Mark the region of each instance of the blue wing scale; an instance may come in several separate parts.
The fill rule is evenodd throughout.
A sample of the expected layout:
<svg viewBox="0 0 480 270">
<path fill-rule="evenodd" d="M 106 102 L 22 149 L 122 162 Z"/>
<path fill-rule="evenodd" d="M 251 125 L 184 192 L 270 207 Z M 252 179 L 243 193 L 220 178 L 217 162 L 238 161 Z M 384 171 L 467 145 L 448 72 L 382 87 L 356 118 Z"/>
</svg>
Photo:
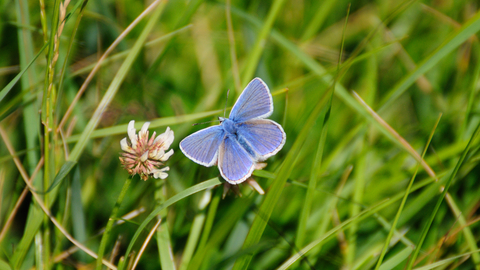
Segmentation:
<svg viewBox="0 0 480 270">
<path fill-rule="evenodd" d="M 183 153 L 189 158 L 199 164 L 209 167 L 214 165 L 217 163 L 218 151 L 220 144 L 222 143 L 225 132 L 222 126 L 218 125 L 219 126 L 212 126 L 196 132 L 190 135 L 184 139 L 180 142 L 180 148 Z"/>
<path fill-rule="evenodd" d="M 286 135 L 280 124 L 268 119 L 256 119 L 237 124 L 237 133 L 240 141 L 244 141 L 248 144 L 247 149 L 250 148 L 257 154 L 256 159 L 258 161 L 262 161 L 275 154 L 281 150 L 286 140 Z"/>
<path fill-rule="evenodd" d="M 220 147 L 218 157 L 218 166 L 221 174 L 224 179 L 231 184 L 238 184 L 244 181 L 249 177 L 250 177 L 254 169 L 254 162 L 251 157 L 241 145 L 237 141 L 233 136 L 226 136 L 224 141 Z"/>
<path fill-rule="evenodd" d="M 227 182 L 234 185 L 242 183 L 250 177 L 257 162 L 264 160 L 281 150 L 286 140 L 286 135 L 281 125 L 269 119 L 264 119 L 273 113 L 273 100 L 267 85 L 259 78 L 254 78 L 247 86 L 239 97 L 232 109 L 228 119 L 220 118 L 221 125 L 209 127 L 192 134 L 180 142 L 180 150 L 189 158 L 199 164 L 209 167 L 217 164 L 221 175 Z"/>
<path fill-rule="evenodd" d="M 268 88 L 266 84 L 259 78 L 255 78 L 249 83 L 237 100 L 232 109 L 230 113 L 229 119 L 236 122 L 243 122 L 252 119 L 259 118 L 263 118 L 267 117 L 271 115 L 273 111 L 273 102 L 272 97 Z"/>
</svg>

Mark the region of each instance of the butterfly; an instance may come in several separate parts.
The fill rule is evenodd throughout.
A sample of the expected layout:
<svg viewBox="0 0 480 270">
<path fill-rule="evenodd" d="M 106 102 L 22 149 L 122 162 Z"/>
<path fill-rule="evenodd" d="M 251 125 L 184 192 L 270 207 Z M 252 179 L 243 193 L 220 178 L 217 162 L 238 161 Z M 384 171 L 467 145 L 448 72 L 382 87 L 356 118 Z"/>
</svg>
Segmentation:
<svg viewBox="0 0 480 270">
<path fill-rule="evenodd" d="M 180 149 L 191 160 L 208 168 L 217 164 L 222 177 L 230 184 L 238 184 L 248 179 L 251 175 L 257 163 L 274 155 L 281 150 L 286 140 L 286 135 L 281 125 L 269 119 L 264 119 L 273 113 L 273 100 L 267 85 L 259 78 L 254 78 L 246 87 L 234 105 L 230 113 L 229 118 L 219 117 L 220 125 L 212 126 L 196 132 L 183 139 L 180 143 Z"/>
</svg>

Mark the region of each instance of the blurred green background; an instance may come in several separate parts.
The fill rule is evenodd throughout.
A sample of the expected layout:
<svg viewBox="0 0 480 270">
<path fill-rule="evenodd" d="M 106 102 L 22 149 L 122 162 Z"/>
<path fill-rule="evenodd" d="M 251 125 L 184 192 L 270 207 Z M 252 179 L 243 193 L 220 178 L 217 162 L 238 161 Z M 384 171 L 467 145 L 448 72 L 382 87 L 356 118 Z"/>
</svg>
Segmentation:
<svg viewBox="0 0 480 270">
<path fill-rule="evenodd" d="M 480 121 L 479 83 L 480 65 L 479 43 L 480 17 L 478 1 L 433 0 L 429 1 L 315 1 L 311 0 L 231 1 L 174 0 L 154 2 L 146 16 L 126 32 L 131 23 L 153 2 L 127 0 L 109 1 L 60 1 L 0 0 L 0 225 L 0 269 L 96 269 L 96 260 L 82 251 L 77 251 L 65 232 L 98 254 L 101 249 L 102 230 L 107 224 L 128 174 L 119 164 L 120 140 L 127 136 L 127 122 L 135 119 L 137 131 L 145 121 L 151 121 L 150 132 L 163 133 L 168 125 L 175 133 L 174 154 L 165 164 L 171 168 L 165 181 L 151 178 L 145 182 L 135 175 L 118 210 L 119 217 L 134 211 L 121 225 L 114 226 L 105 242 L 104 258 L 122 269 L 130 269 L 155 224 L 155 215 L 162 217 L 161 225 L 139 258 L 138 269 L 354 269 L 480 269 L 479 239 L 480 169 L 479 140 L 476 131 Z M 191 125 L 223 116 L 228 89 L 227 113 L 247 83 L 256 76 L 262 78 L 272 91 L 275 111 L 270 119 L 282 124 L 288 139 L 279 154 L 268 159 L 266 169 L 254 172 L 254 178 L 267 193 L 261 196 L 247 185 L 240 185 L 241 197 L 231 192 L 222 200 L 223 186 L 213 187 L 221 181 L 217 167 L 206 168 L 187 159 L 177 145 L 186 136 L 211 124 Z M 88 84 L 84 85 L 90 72 L 105 52 L 110 52 Z M 32 192 L 46 205 L 53 216 L 47 217 Z M 34 174 L 33 192 L 24 183 Z M 116 39 L 119 43 L 111 52 L 107 50 Z M 428 143 L 423 163 L 417 166 Z M 65 230 L 52 223 L 54 217 Z"/>
</svg>

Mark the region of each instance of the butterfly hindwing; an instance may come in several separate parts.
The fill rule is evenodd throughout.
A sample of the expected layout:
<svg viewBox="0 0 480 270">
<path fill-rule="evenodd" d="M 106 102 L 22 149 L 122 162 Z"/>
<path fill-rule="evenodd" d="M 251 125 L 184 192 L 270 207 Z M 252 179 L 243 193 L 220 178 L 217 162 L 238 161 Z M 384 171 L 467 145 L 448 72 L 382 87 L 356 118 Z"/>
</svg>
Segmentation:
<svg viewBox="0 0 480 270">
<path fill-rule="evenodd" d="M 232 184 L 238 184 L 246 180 L 252 174 L 254 167 L 254 163 L 250 155 L 246 151 L 238 142 L 233 136 L 226 136 L 224 141 L 220 146 L 218 156 L 218 166 L 221 174 L 224 179 L 228 182 Z"/>
<path fill-rule="evenodd" d="M 242 183 L 250 177 L 257 162 L 262 161 L 275 154 L 283 147 L 286 139 L 286 134 L 278 123 L 265 118 L 271 115 L 273 111 L 273 100 L 267 85 L 259 78 L 255 78 L 246 87 L 234 105 L 228 119 L 220 118 L 221 124 L 204 129 L 190 135 L 180 142 L 180 148 L 185 155 L 195 162 L 208 167 L 217 164 L 223 178 L 229 183 L 234 185 Z"/>
<path fill-rule="evenodd" d="M 256 118 L 263 118 L 267 117 L 271 115 L 273 111 L 273 104 L 272 97 L 268 88 L 266 84 L 259 78 L 255 78 L 250 82 L 239 97 L 231 110 L 229 118 L 236 122 L 241 122 Z"/>
<path fill-rule="evenodd" d="M 180 142 L 180 148 L 185 155 L 192 160 L 202 165 L 209 167 L 214 165 L 217 163 L 218 151 L 221 144 L 224 138 L 225 132 L 222 126 L 218 125 L 219 126 L 213 126 L 203 129 L 192 134 L 187 137 Z"/>
<path fill-rule="evenodd" d="M 286 135 L 280 124 L 268 119 L 254 119 L 237 124 L 236 131 L 240 140 L 245 141 L 248 145 L 257 155 L 257 161 L 262 161 L 276 154 L 283 146 L 286 139 Z"/>
</svg>

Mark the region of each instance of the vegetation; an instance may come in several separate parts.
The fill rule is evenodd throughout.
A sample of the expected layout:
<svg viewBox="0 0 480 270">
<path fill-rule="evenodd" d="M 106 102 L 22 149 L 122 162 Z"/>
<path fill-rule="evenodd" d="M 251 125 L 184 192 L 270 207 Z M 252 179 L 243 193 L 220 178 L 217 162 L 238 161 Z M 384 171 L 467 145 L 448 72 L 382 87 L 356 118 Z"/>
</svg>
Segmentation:
<svg viewBox="0 0 480 270">
<path fill-rule="evenodd" d="M 327 0 L 213 1 L 191 0 L 143 2 L 130 0 L 88 1 L 0 0 L 0 269 L 236 269 L 480 269 L 479 241 L 480 117 L 480 46 L 477 33 L 480 29 L 480 15 L 478 1 L 363 1 Z M 268 159 L 266 169 L 254 171 L 253 177 L 266 192 L 263 196 L 246 184 L 239 185 L 238 195 L 230 190 L 223 199 L 224 183 L 215 167 L 206 168 L 187 159 L 177 146 L 184 137 L 211 124 L 195 124 L 223 117 L 228 88 L 227 113 L 245 86 L 253 77 L 261 77 L 272 91 L 275 111 L 270 118 L 282 125 L 288 138 L 279 154 Z M 174 133 L 173 154 L 164 164 L 170 168 L 167 179 L 131 177 L 120 162 L 120 141 L 127 136 L 127 124 L 134 119 L 137 132 L 145 122 L 150 122 L 150 133 L 162 134 L 168 126 Z"/>
</svg>

